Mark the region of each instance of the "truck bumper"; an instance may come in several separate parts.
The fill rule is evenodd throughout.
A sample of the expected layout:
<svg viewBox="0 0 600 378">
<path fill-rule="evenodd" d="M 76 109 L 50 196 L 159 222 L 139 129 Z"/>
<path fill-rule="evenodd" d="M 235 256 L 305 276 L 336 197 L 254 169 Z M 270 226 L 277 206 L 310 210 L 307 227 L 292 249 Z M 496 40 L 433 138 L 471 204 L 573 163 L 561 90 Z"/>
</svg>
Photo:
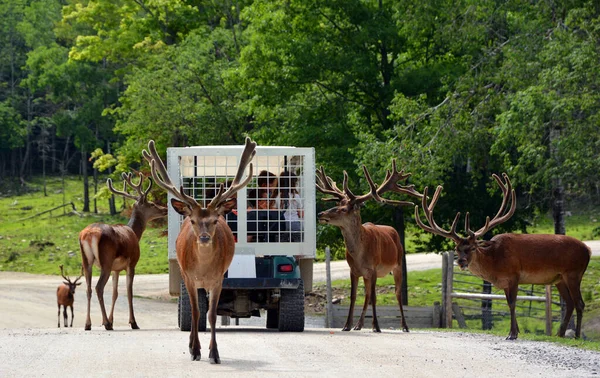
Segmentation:
<svg viewBox="0 0 600 378">
<path fill-rule="evenodd" d="M 222 290 L 249 289 L 295 289 L 300 286 L 301 278 L 228 278 L 224 278 L 223 283 Z"/>
</svg>

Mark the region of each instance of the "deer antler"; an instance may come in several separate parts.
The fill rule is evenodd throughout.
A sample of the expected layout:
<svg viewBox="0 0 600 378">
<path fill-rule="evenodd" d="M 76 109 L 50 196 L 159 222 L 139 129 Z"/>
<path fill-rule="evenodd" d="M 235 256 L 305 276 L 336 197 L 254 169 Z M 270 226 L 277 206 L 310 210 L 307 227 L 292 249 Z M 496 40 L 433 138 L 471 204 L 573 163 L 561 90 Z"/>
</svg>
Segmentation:
<svg viewBox="0 0 600 378">
<path fill-rule="evenodd" d="M 150 184 L 144 192 L 143 188 L 143 184 L 144 176 L 140 171 L 138 174 L 140 179 L 138 184 L 134 184 L 132 181 L 133 174 L 129 173 L 122 173 L 122 178 L 124 183 L 122 191 L 116 190 L 113 186 L 111 178 L 107 179 L 107 185 L 110 191 L 115 194 L 127 198 L 137 201 L 143 198 L 145 198 L 151 189 L 152 185 L 152 179 L 148 178 Z M 136 196 L 127 192 L 127 184 L 133 189 L 140 195 Z"/>
<path fill-rule="evenodd" d="M 415 214 L 416 224 L 424 230 L 453 240 L 456 242 L 460 241 L 461 237 L 456 232 L 456 228 L 457 222 L 460 216 L 460 212 L 457 213 L 452 223 L 450 231 L 447 231 L 438 226 L 433 217 L 433 210 L 438 200 L 443 187 L 442 186 L 438 186 L 432 199 L 431 203 L 427 206 L 427 198 L 428 188 L 425 187 L 422 199 L 422 205 L 425 216 L 430 226 L 425 225 L 421 220 L 419 214 L 419 206 L 415 206 Z"/>
<path fill-rule="evenodd" d="M 77 281 L 83 277 L 83 266 L 82 264 L 81 270 L 81 274 L 76 280 L 72 282 L 69 278 L 64 275 L 63 267 L 62 263 L 59 267 L 61 271 L 61 274 L 63 278 L 64 279 L 69 283 L 74 285 L 75 283 L 76 285 Z"/>
<path fill-rule="evenodd" d="M 326 175 L 323 167 L 321 166 L 316 175 L 317 181 L 316 187 L 320 191 L 325 194 L 331 195 L 337 198 L 327 197 L 329 198 L 323 198 L 323 201 L 337 201 L 339 202 L 345 200 L 353 204 L 360 204 L 371 198 L 377 197 L 377 188 L 371 179 L 367 168 L 363 165 L 363 170 L 370 187 L 370 192 L 360 196 L 354 195 L 348 186 L 348 174 L 344 169 L 343 191 L 339 189 L 334 181 L 330 177 Z"/>
<path fill-rule="evenodd" d="M 414 203 L 409 201 L 400 201 L 388 199 L 381 197 L 381 194 L 390 191 L 402 194 L 407 194 L 419 198 L 423 198 L 423 194 L 419 193 L 414 189 L 414 185 L 403 186 L 398 184 L 399 181 L 402 181 L 410 177 L 411 173 L 404 173 L 404 170 L 399 171 L 397 170 L 396 159 L 392 159 L 392 170 L 387 170 L 385 180 L 377 190 L 377 195 L 373 197 L 380 202 L 399 205 L 409 205 L 413 207 Z"/>
<path fill-rule="evenodd" d="M 255 154 L 256 142 L 251 141 L 251 140 L 248 136 L 245 141 L 245 147 L 239 161 L 237 173 L 230 187 L 223 193 L 224 185 L 221 183 L 217 194 L 208 205 L 207 208 L 216 209 L 224 203 L 227 199 L 249 183 L 253 175 L 253 166 L 251 162 Z M 249 167 L 249 171 L 248 175 L 244 181 L 240 182 L 243 174 L 247 166 Z"/>
<path fill-rule="evenodd" d="M 252 178 L 253 167 L 251 161 L 255 154 L 256 143 L 247 137 L 244 150 L 241 156 L 236 175 L 230 187 L 223 194 L 224 185 L 220 184 L 219 190 L 216 196 L 212 199 L 207 208 L 216 209 L 224 203 L 228 197 L 234 194 L 242 188 L 247 185 Z M 142 151 L 144 158 L 150 163 L 152 176 L 158 185 L 167 191 L 190 207 L 200 207 L 197 201 L 192 197 L 184 193 L 182 185 L 178 191 L 172 182 L 162 161 L 156 150 L 154 141 L 152 139 L 148 144 L 149 153 L 145 150 Z M 243 182 L 240 182 L 244 172 L 247 166 L 249 166 L 249 174 Z"/>
<path fill-rule="evenodd" d="M 506 173 L 502 174 L 507 184 L 503 183 L 501 178 L 495 174 L 491 175 L 500 187 L 503 193 L 503 201 L 498 211 L 492 220 L 488 217 L 486 217 L 486 221 L 484 226 L 475 232 L 470 229 L 469 218 L 469 213 L 466 213 L 465 226 L 465 230 L 468 235 L 477 239 L 489 231 L 489 230 L 498 225 L 505 222 L 512 217 L 516 209 L 516 195 L 509 178 Z M 510 196 L 511 206 L 509 210 L 505 213 L 508 202 Z"/>
<path fill-rule="evenodd" d="M 348 198 L 346 196 L 339 188 L 337 188 L 336 184 L 330 177 L 326 175 L 322 165 L 316 172 L 316 180 L 317 178 L 316 188 L 321 192 L 325 194 L 331 195 L 338 198 L 333 198 L 329 197 L 327 198 L 323 198 L 323 201 L 340 201 Z"/>
<path fill-rule="evenodd" d="M 148 147 L 149 153 L 144 149 L 141 153 L 151 166 L 151 173 L 154 180 L 157 184 L 159 186 L 190 207 L 198 207 L 199 205 L 197 201 L 192 197 L 185 194 L 182 185 L 178 191 L 171 181 L 165 166 L 156 150 L 154 140 L 149 140 Z"/>
</svg>

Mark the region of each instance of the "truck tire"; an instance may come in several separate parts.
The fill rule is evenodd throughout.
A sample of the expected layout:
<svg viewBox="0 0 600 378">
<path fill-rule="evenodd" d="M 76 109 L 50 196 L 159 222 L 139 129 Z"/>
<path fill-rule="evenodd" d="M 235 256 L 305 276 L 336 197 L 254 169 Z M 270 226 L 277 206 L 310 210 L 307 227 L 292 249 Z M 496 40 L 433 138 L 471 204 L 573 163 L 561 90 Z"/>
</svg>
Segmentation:
<svg viewBox="0 0 600 378">
<path fill-rule="evenodd" d="M 198 298 L 200 314 L 198 324 L 198 332 L 205 332 L 207 328 L 207 322 L 208 302 L 207 293 L 205 289 L 198 289 Z"/>
<path fill-rule="evenodd" d="M 279 304 L 278 330 L 282 332 L 302 332 L 304 329 L 305 314 L 304 313 L 304 289 L 303 282 L 301 279 L 298 288 L 294 289 L 282 289 Z"/>
<path fill-rule="evenodd" d="M 267 311 L 266 326 L 267 329 L 277 329 L 279 324 L 279 310 L 277 309 L 268 309 Z"/>
<path fill-rule="evenodd" d="M 191 331 L 192 317 L 191 310 L 191 306 L 187 290 L 184 284 L 182 282 L 178 304 L 178 325 L 181 331 Z M 198 331 L 206 332 L 206 326 L 208 306 L 207 294 L 204 289 L 198 289 L 198 298 L 200 314 L 198 325 Z"/>
</svg>

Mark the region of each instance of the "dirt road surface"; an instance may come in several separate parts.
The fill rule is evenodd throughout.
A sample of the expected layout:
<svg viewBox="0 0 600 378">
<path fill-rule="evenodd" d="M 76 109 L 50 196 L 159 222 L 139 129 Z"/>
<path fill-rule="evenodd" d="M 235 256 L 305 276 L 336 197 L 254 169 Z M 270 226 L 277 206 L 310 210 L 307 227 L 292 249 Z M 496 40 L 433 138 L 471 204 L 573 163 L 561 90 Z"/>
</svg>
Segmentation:
<svg viewBox="0 0 600 378">
<path fill-rule="evenodd" d="M 235 329 L 231 328 L 218 329 L 217 336 L 222 365 L 210 365 L 207 360 L 209 333 L 201 333 L 202 361 L 191 362 L 187 349 L 188 334 L 172 328 L 149 329 L 136 331 L 118 327 L 112 332 L 96 329 L 86 332 L 82 328 L 64 329 L 44 329 L 0 330 L 0 377 L 44 376 L 55 377 L 100 377 L 123 376 L 150 377 L 185 377 L 189 376 L 258 377 L 349 377 L 373 376 L 380 377 L 552 377 L 592 377 L 600 373 L 600 354 L 543 343 L 524 341 L 509 342 L 497 337 L 469 334 L 414 331 L 409 333 L 384 330 L 382 334 L 375 334 L 368 331 L 343 332 L 324 329 L 309 329 L 297 334 L 283 334 L 256 328 Z"/>
<path fill-rule="evenodd" d="M 201 333 L 203 362 L 190 362 L 187 347 L 188 334 L 177 329 L 177 303 L 167 295 L 167 275 L 137 275 L 134 284 L 134 301 L 136 318 L 141 330 L 133 331 L 128 328 L 128 312 L 124 277 L 120 280 L 119 295 L 115 311 L 115 332 L 104 331 L 95 293 L 92 300 L 92 331 L 84 332 L 86 301 L 84 284 L 76 291 L 74 328 L 57 328 L 56 288 L 61 281 L 58 276 L 45 276 L 22 273 L 0 272 L 0 377 L 45 376 L 100 376 L 181 377 L 210 373 L 226 376 L 358 376 L 363 375 L 425 377 L 591 377 L 600 375 L 600 354 L 546 343 L 536 343 L 520 340 L 511 343 L 494 336 L 414 330 L 407 334 L 390 330 L 375 335 L 368 330 L 343 333 L 338 330 L 315 328 L 308 322 L 306 332 L 298 334 L 282 334 L 268 330 L 261 323 L 241 321 L 241 326 L 218 326 L 218 342 L 223 365 L 217 366 L 207 363 L 209 333 Z M 433 254 L 408 255 L 407 264 L 409 271 L 441 267 L 441 257 Z M 347 263 L 337 261 L 332 267 L 333 279 L 348 278 Z M 315 264 L 315 281 L 324 281 L 324 264 Z M 593 242 L 591 246 L 595 255 L 600 253 L 600 242 Z M 109 283 L 104 300 L 110 304 L 111 287 Z"/>
</svg>

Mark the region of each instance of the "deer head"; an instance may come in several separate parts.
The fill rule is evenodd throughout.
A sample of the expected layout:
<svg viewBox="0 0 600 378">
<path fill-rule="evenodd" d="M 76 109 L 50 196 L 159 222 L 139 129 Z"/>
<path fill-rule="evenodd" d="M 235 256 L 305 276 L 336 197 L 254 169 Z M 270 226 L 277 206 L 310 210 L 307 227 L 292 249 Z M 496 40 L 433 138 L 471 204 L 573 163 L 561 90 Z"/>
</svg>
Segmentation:
<svg viewBox="0 0 600 378">
<path fill-rule="evenodd" d="M 148 200 L 147 196 L 151 189 L 153 184 L 152 179 L 148 178 L 149 184 L 146 190 L 143 190 L 143 182 L 144 178 L 143 174 L 139 171 L 139 182 L 137 185 L 132 182 L 133 175 L 130 173 L 122 173 L 123 184 L 123 191 L 116 190 L 113 186 L 111 178 L 107 179 L 107 185 L 110 191 L 115 194 L 135 201 L 133 208 L 132 219 L 134 215 L 138 217 L 146 223 L 152 220 L 167 216 L 168 210 L 166 207 L 158 205 L 153 202 Z M 128 185 L 137 192 L 137 195 L 130 194 L 127 190 Z"/>
<path fill-rule="evenodd" d="M 149 152 L 143 149 L 143 155 L 150 164 L 152 176 L 158 185 L 176 197 L 171 199 L 171 204 L 175 211 L 189 219 L 195 236 L 199 246 L 207 246 L 211 244 L 219 218 L 228 210 L 228 206 L 224 206 L 234 194 L 248 184 L 252 177 L 253 165 L 250 163 L 255 154 L 256 143 L 251 141 L 250 138 L 246 138 L 245 147 L 240 159 L 237 173 L 229 188 L 225 189 L 223 183 L 221 183 L 216 195 L 204 209 L 194 198 L 184 193 L 183 185 L 177 190 L 169 177 L 165 166 L 157 153 L 154 142 L 149 140 L 148 147 Z M 249 166 L 249 172 L 245 180 L 241 180 L 247 166 Z"/>
<path fill-rule="evenodd" d="M 70 280 L 70 278 L 64 275 L 63 267 L 62 263 L 60 266 L 61 274 L 64 280 L 66 280 L 62 282 L 69 287 L 69 292 L 74 295 L 76 287 L 82 284 L 82 282 L 78 282 L 83 276 L 83 267 L 82 265 L 81 271 L 81 275 L 73 281 Z"/>
<path fill-rule="evenodd" d="M 412 202 L 391 200 L 381 197 L 381 194 L 389 191 L 406 194 L 420 198 L 422 195 L 415 190 L 413 185 L 402 186 L 397 183 L 409 177 L 411 174 L 404 174 L 404 171 L 398 171 L 396 167 L 396 160 L 393 158 L 392 167 L 392 171 L 388 170 L 384 181 L 379 187 L 373 182 L 366 166 L 363 165 L 363 171 L 370 188 L 370 192 L 359 196 L 354 195 L 348 187 L 348 176 L 346 171 L 344 171 L 343 190 L 339 189 L 336 184 L 330 177 L 326 175 L 322 165 L 316 174 L 317 182 L 316 186 L 319 191 L 332 197 L 323 198 L 323 201 L 337 201 L 337 206 L 318 214 L 319 223 L 329 224 L 340 226 L 346 222 L 349 217 L 357 217 L 360 222 L 360 209 L 365 202 L 372 198 L 379 202 L 401 205 L 414 205 Z"/>
<path fill-rule="evenodd" d="M 503 173 L 505 184 L 500 177 L 495 174 L 492 176 L 503 192 L 503 200 L 500 208 L 492 220 L 487 216 L 485 225 L 475 232 L 470 229 L 469 213 L 467 212 L 465 216 L 465 229 L 466 237 L 459 236 L 456 232 L 457 223 L 460 216 L 460 212 L 457 213 L 451 225 L 450 231 L 446 231 L 437 225 L 433 217 L 433 210 L 438 200 L 443 187 L 438 186 L 430 204 L 427 204 L 427 194 L 428 188 L 424 188 L 424 195 L 422 199 L 422 207 L 429 226 L 425 225 L 421 220 L 419 214 L 419 207 L 415 205 L 415 218 L 418 225 L 424 230 L 453 240 L 456 245 L 455 249 L 458 255 L 458 263 L 462 270 L 467 269 L 475 251 L 481 252 L 485 254 L 491 243 L 487 241 L 477 240 L 494 227 L 507 221 L 514 214 L 516 207 L 516 194 L 507 175 Z M 511 205 L 507 212 L 507 206 L 510 198 Z"/>
</svg>

